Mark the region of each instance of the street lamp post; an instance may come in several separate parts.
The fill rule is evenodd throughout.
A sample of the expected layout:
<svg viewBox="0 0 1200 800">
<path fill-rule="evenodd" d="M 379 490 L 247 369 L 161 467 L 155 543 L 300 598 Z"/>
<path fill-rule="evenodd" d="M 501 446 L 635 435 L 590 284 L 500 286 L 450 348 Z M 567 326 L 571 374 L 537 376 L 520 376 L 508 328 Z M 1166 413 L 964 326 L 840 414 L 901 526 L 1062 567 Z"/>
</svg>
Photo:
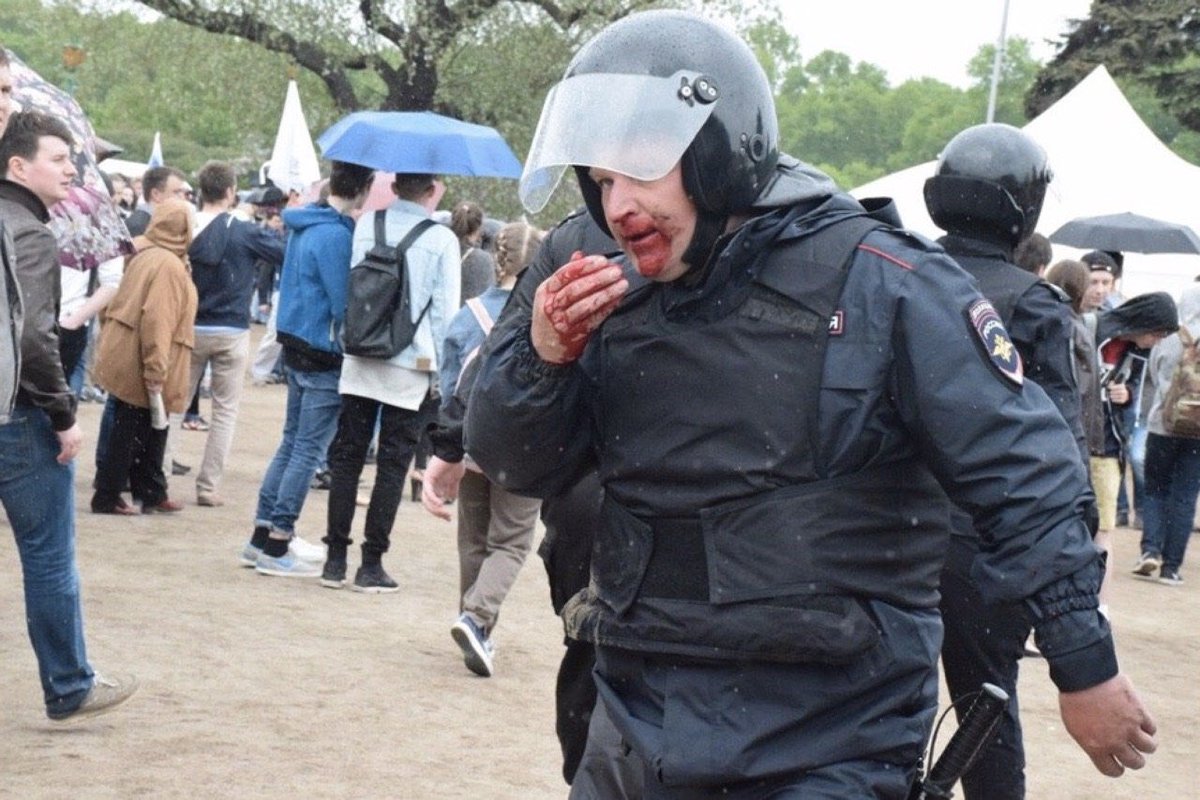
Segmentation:
<svg viewBox="0 0 1200 800">
<path fill-rule="evenodd" d="M 1001 28 L 995 51 L 986 119 L 986 123 L 993 123 L 998 91 L 998 85 L 1006 47 L 1006 31 L 1009 8 L 1009 0 L 1005 0 Z"/>
</svg>

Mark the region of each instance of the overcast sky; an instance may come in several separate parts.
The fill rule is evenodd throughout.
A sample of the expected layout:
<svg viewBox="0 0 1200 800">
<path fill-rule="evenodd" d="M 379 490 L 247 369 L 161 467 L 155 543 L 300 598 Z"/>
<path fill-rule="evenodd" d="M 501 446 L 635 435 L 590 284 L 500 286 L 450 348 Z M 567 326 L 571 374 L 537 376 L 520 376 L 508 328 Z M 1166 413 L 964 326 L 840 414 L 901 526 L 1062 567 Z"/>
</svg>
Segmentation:
<svg viewBox="0 0 1200 800">
<path fill-rule="evenodd" d="M 787 29 L 799 40 L 801 57 L 806 61 L 826 49 L 847 53 L 854 61 L 867 61 L 882 66 L 893 86 L 913 77 L 930 76 L 959 87 L 969 84 L 965 67 L 981 45 L 997 42 L 1006 0 L 780 0 Z M 1027 38 L 1032 44 L 1034 56 L 1045 62 L 1053 55 L 1053 47 L 1042 40 L 1056 40 L 1067 31 L 1067 19 L 1087 17 L 1090 0 L 1009 0 L 1007 36 Z"/>
</svg>

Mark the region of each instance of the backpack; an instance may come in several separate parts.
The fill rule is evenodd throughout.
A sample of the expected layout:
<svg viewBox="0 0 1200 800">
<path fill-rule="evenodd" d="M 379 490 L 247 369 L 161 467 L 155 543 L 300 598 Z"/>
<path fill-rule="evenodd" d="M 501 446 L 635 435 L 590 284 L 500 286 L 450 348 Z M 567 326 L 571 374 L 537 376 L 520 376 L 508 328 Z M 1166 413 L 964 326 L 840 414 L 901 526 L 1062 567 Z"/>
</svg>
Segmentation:
<svg viewBox="0 0 1200 800">
<path fill-rule="evenodd" d="M 350 271 L 345 320 L 342 332 L 342 345 L 344 353 L 355 356 L 383 359 L 390 359 L 408 347 L 432 302 L 431 297 L 416 319 L 412 320 L 410 290 L 407 274 L 406 251 L 425 230 L 437 223 L 430 219 L 420 220 L 396 247 L 388 246 L 385 241 L 385 210 L 375 212 L 374 226 L 375 244 Z"/>
<path fill-rule="evenodd" d="M 1166 389 L 1162 406 L 1162 418 L 1164 428 L 1169 435 L 1196 438 L 1200 438 L 1200 344 L 1192 337 L 1186 326 L 1181 326 L 1178 333 L 1183 348 L 1179 362 Z"/>
</svg>

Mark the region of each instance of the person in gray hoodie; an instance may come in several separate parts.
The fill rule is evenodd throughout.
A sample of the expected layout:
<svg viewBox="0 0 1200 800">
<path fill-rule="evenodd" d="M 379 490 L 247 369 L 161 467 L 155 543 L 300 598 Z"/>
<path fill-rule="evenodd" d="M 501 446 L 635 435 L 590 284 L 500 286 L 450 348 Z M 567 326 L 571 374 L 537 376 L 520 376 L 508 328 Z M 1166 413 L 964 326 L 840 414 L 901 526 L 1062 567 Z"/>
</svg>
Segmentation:
<svg viewBox="0 0 1200 800">
<path fill-rule="evenodd" d="M 1193 525 L 1200 486 L 1200 439 L 1168 430 L 1164 420 L 1164 400 L 1184 353 L 1185 344 L 1181 335 L 1185 329 L 1192 343 L 1200 337 L 1200 284 L 1192 284 L 1183 291 L 1179 304 L 1180 332 L 1171 335 L 1154 347 L 1150 355 L 1148 369 L 1155 392 L 1148 418 L 1145 469 L 1144 525 L 1139 557 L 1133 574 L 1152 579 L 1157 568 L 1159 583 L 1169 586 L 1182 585 L 1180 571 Z"/>
</svg>

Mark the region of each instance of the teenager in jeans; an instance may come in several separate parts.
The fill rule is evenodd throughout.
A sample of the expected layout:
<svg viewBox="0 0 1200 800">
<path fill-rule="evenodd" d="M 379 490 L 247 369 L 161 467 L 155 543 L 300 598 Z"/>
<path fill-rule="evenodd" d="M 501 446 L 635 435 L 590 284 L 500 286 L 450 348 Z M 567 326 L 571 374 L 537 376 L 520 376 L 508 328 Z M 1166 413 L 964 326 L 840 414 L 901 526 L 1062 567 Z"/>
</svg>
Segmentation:
<svg viewBox="0 0 1200 800">
<path fill-rule="evenodd" d="M 275 322 L 287 369 L 287 403 L 282 438 L 263 479 L 258 497 L 253 535 L 243 549 L 240 562 L 266 575 L 288 577 L 316 576 L 325 550 L 295 537 L 295 525 L 307 496 L 310 482 L 333 437 L 341 403 L 338 390 L 342 359 L 339 335 L 344 321 L 354 222 L 349 213 L 360 207 L 375 172 L 371 168 L 333 161 L 328 199 L 282 212 L 284 221 L 291 233 L 284 260 Z"/>
</svg>

